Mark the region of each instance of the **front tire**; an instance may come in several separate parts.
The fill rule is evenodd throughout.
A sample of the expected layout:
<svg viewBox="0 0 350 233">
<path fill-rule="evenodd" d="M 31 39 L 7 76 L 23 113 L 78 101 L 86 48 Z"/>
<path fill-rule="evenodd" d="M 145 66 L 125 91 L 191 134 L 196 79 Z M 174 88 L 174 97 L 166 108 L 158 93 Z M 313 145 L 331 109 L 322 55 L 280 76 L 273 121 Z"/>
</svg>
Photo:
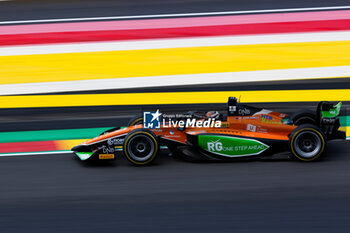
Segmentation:
<svg viewBox="0 0 350 233">
<path fill-rule="evenodd" d="M 325 137 L 319 128 L 311 124 L 304 124 L 299 126 L 291 133 L 289 145 L 294 158 L 300 161 L 304 161 L 308 162 L 317 160 L 321 157 L 324 151 L 326 146 L 326 142 Z"/>
<path fill-rule="evenodd" d="M 153 162 L 157 156 L 159 152 L 159 144 L 156 137 L 151 131 L 143 129 L 138 129 L 132 131 L 126 136 L 123 147 L 123 151 L 125 156 L 129 162 L 135 165 L 147 165 Z"/>
<path fill-rule="evenodd" d="M 143 116 L 141 115 L 137 115 L 130 119 L 127 126 L 133 126 L 143 124 Z"/>
</svg>

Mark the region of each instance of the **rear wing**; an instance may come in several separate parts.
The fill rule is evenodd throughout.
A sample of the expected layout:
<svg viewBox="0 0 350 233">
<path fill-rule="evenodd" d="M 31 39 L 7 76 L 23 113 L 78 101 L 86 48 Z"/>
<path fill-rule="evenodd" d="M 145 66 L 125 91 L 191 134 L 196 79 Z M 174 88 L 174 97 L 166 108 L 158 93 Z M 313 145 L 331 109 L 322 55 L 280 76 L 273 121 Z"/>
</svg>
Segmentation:
<svg viewBox="0 0 350 233">
<path fill-rule="evenodd" d="M 321 116 L 324 118 L 334 118 L 339 116 L 341 107 L 342 106 L 342 102 L 339 102 L 335 105 L 332 104 L 328 102 L 321 102 L 319 103 L 321 114 Z"/>
<path fill-rule="evenodd" d="M 317 120 L 321 129 L 325 135 L 326 135 L 328 140 L 333 139 L 346 139 L 346 133 L 338 130 L 340 126 L 340 123 L 339 118 L 342 105 L 342 102 L 338 102 L 337 104 L 330 103 L 330 102 L 323 101 L 318 104 L 317 111 Z"/>
</svg>

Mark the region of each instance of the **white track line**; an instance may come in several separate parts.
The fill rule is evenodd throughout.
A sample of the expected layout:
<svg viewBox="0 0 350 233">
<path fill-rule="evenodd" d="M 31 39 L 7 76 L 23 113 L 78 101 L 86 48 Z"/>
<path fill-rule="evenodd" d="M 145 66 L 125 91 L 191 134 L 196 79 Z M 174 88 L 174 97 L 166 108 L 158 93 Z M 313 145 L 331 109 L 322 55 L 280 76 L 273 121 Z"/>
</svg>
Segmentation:
<svg viewBox="0 0 350 233">
<path fill-rule="evenodd" d="M 234 83 L 243 82 L 268 81 L 276 81 L 293 80 L 326 78 L 339 77 L 350 77 L 350 66 L 339 66 L 335 67 L 306 68 L 294 69 L 283 69 L 277 70 L 255 71 L 216 73 L 180 75 L 157 76 L 145 77 L 121 78 L 109 79 L 87 80 L 74 81 L 52 82 L 36 83 L 0 85 L 0 95 L 13 95 L 26 94 L 49 93 L 61 92 L 82 91 L 134 88 L 156 87 L 179 86 L 189 85 L 212 84 Z"/>
<path fill-rule="evenodd" d="M 202 16 L 221 15 L 225 15 L 246 14 L 267 13 L 288 12 L 311 11 L 331 10 L 350 9 L 350 6 L 332 6 L 328 7 L 321 7 L 299 8 L 272 9 L 256 10 L 233 11 L 213 12 L 187 13 L 169 14 L 140 15 L 130 16 L 120 16 L 98 17 L 74 18 L 52 19 L 27 20 L 8 21 L 4 21 L 0 22 L 0 25 L 19 24 L 37 23 L 58 22 L 64 22 L 83 21 L 106 20 L 130 19 L 140 19 L 153 18 L 176 17 Z"/>
<path fill-rule="evenodd" d="M 157 49 L 172 48 L 200 47 L 207 46 L 247 45 L 254 44 L 287 43 L 310 42 L 339 41 L 350 40 L 350 31 L 336 31 L 334 32 L 302 33 L 287 33 L 277 34 L 257 35 L 235 36 L 196 37 L 177 39 L 161 39 L 126 41 L 100 42 L 75 43 L 63 44 L 32 45 L 18 46 L 10 46 L 0 47 L 0 56 L 26 55 L 45 54 L 71 53 L 90 52 L 116 51 L 131 50 Z"/>
<path fill-rule="evenodd" d="M 48 152 L 27 152 L 11 153 L 1 153 L 0 156 L 1 157 L 20 156 L 35 155 L 39 155 L 56 154 L 69 154 L 73 152 L 71 151 L 50 151 Z"/>
</svg>

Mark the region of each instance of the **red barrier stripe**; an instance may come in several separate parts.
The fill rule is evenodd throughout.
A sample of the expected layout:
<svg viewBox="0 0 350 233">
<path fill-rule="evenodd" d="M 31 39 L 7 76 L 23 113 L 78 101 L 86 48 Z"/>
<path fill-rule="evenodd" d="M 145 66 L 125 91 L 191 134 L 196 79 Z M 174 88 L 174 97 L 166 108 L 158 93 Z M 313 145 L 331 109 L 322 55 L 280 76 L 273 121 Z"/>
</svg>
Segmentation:
<svg viewBox="0 0 350 233">
<path fill-rule="evenodd" d="M 10 153 L 23 152 L 27 152 L 52 151 L 60 149 L 56 145 L 55 141 L 36 141 L 34 142 L 24 142 L 4 143 L 0 143 L 0 153 Z"/>
<path fill-rule="evenodd" d="M 194 27 L 205 26 L 234 25 L 246 24 L 269 23 L 297 22 L 304 21 L 338 20 L 350 19 L 350 10 L 338 10 L 336 11 L 302 12 L 290 13 L 279 13 L 263 14 L 241 15 L 220 16 L 200 17 L 172 18 L 155 19 L 135 20 L 100 21 L 92 22 L 55 23 L 34 24 L 24 25 L 20 25 L 0 26 L 0 35 L 4 35 L 34 33 L 54 33 L 61 32 L 94 31 L 121 30 L 151 29 L 162 28 Z"/>
<path fill-rule="evenodd" d="M 37 44 L 62 43 L 73 42 L 105 41 L 128 40 L 166 38 L 192 37 L 205 36 L 243 35 L 256 34 L 279 33 L 304 32 L 330 31 L 337 30 L 350 30 L 350 20 L 330 20 L 328 21 L 313 21 L 299 22 L 277 23 L 248 24 L 240 25 L 227 25 L 215 26 L 193 27 L 170 28 L 156 29 L 126 30 L 93 31 L 73 32 L 49 33 L 20 34 L 14 35 L 4 35 L 0 36 L 0 45 L 14 45 Z"/>
</svg>

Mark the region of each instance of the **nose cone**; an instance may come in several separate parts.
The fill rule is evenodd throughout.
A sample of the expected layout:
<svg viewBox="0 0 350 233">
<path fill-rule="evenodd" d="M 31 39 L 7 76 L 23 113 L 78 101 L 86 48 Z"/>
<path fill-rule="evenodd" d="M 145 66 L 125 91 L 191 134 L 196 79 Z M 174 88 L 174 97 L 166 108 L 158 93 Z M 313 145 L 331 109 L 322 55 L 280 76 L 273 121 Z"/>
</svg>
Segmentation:
<svg viewBox="0 0 350 233">
<path fill-rule="evenodd" d="M 74 146 L 71 150 L 73 151 L 77 151 L 82 148 L 82 145 L 76 145 L 78 146 Z"/>
</svg>

